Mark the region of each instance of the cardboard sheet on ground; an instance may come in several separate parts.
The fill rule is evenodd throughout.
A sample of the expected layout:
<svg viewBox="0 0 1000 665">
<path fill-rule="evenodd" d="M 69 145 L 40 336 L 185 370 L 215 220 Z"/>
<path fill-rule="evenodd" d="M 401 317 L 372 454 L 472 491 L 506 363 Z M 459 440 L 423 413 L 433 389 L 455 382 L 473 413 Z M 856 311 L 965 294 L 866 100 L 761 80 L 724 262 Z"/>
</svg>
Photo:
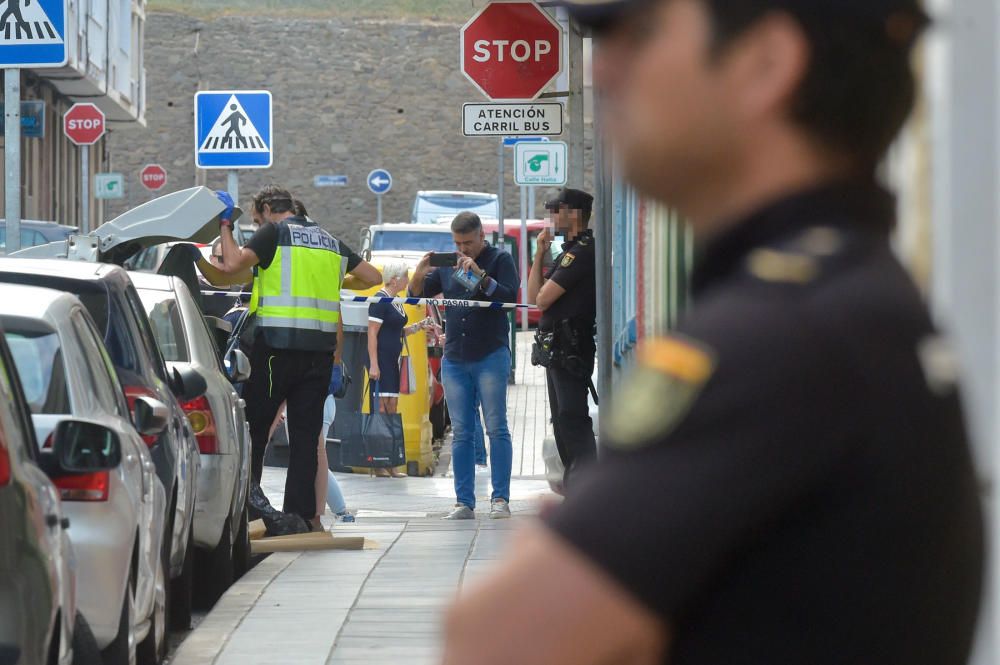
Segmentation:
<svg viewBox="0 0 1000 665">
<path fill-rule="evenodd" d="M 252 539 L 251 544 L 253 554 L 283 552 L 317 551 L 326 550 L 361 550 L 365 548 L 366 541 L 364 537 L 355 537 L 335 536 L 331 533 L 326 531 L 312 533 L 273 537 Z"/>
</svg>

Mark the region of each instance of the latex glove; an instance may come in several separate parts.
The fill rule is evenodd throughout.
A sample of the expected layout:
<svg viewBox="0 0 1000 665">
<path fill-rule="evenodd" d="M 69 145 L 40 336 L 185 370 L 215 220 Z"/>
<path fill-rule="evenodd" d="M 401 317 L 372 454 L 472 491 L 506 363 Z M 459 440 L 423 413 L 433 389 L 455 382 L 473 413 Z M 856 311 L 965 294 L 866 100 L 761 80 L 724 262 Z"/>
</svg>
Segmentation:
<svg viewBox="0 0 1000 665">
<path fill-rule="evenodd" d="M 216 196 L 226 207 L 220 216 L 220 222 L 225 221 L 230 222 L 233 216 L 235 207 L 235 203 L 229 193 L 224 191 L 216 191 Z"/>
<path fill-rule="evenodd" d="M 182 249 L 178 250 L 193 263 L 195 263 L 204 258 L 201 252 L 195 244 L 185 243 L 178 246 Z"/>
<path fill-rule="evenodd" d="M 340 364 L 335 364 L 332 369 L 328 390 L 328 395 L 335 395 L 341 390 L 343 382 L 343 366 Z"/>
</svg>

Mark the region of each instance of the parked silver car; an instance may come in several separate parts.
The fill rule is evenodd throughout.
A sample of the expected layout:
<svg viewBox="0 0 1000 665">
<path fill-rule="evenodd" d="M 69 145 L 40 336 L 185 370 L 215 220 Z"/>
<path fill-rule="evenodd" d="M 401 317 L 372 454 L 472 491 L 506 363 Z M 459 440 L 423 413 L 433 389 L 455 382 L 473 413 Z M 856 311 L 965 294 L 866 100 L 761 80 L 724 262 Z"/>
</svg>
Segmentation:
<svg viewBox="0 0 1000 665">
<path fill-rule="evenodd" d="M 175 363 L 185 363 L 203 376 L 208 387 L 203 396 L 182 404 L 197 438 L 201 454 L 201 460 L 194 523 L 194 539 L 199 555 L 196 561 L 196 595 L 201 605 L 210 605 L 248 568 L 250 552 L 247 518 L 247 500 L 250 473 L 251 445 L 244 403 L 231 383 L 245 381 L 249 375 L 249 361 L 241 351 L 235 349 L 229 359 L 223 359 L 214 334 L 187 287 L 179 278 L 143 273 L 130 273 L 147 313 L 160 350 L 169 368 Z"/>
<path fill-rule="evenodd" d="M 6 286 L 0 303 L 0 318 L 32 415 L 37 439 L 48 449 L 56 424 L 69 417 L 91 417 L 99 420 L 116 434 L 122 447 L 122 463 L 113 470 L 57 479 L 65 514 L 70 518 L 70 534 L 78 559 L 77 603 L 104 654 L 105 665 L 129 665 L 138 656 L 139 662 L 155 665 L 165 652 L 166 563 L 160 552 L 166 523 L 166 493 L 157 476 L 151 453 L 137 431 L 111 359 L 92 320 L 77 297 L 66 293 L 26 286 Z M 137 397 L 135 419 L 146 436 L 158 435 L 166 426 L 167 406 L 149 397 Z"/>
<path fill-rule="evenodd" d="M 63 513 L 58 489 L 50 477 L 61 480 L 112 469 L 118 466 L 121 456 L 118 438 L 108 429 L 92 421 L 63 421 L 53 432 L 52 454 L 43 455 L 39 452 L 30 414 L 8 346 L 0 334 L 0 522 L 5 532 L 0 541 L 0 655 L 5 663 L 77 665 L 100 665 L 100 656 L 89 627 L 76 607 L 76 565 L 74 552 L 67 533 L 70 523 Z"/>
</svg>

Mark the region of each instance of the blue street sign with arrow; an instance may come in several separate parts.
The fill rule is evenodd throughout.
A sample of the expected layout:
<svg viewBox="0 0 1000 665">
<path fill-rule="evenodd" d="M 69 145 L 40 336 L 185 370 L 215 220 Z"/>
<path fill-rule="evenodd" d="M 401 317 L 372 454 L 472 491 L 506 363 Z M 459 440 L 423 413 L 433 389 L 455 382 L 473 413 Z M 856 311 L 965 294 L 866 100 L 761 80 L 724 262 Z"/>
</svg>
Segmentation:
<svg viewBox="0 0 1000 665">
<path fill-rule="evenodd" d="M 387 170 L 381 169 L 376 169 L 369 174 L 367 180 L 368 187 L 372 193 L 380 196 L 390 191 L 393 183 L 391 175 Z"/>
<path fill-rule="evenodd" d="M 213 169 L 268 168 L 272 165 L 273 151 L 272 99 L 269 91 L 203 91 L 195 94 L 195 136 L 196 164 L 199 168 Z"/>
<path fill-rule="evenodd" d="M 22 7 L 22 0 L 8 0 L 0 4 L 3 8 L 0 18 L 0 68 L 31 68 L 62 67 L 67 61 L 66 32 L 67 0 L 25 0 Z"/>
</svg>

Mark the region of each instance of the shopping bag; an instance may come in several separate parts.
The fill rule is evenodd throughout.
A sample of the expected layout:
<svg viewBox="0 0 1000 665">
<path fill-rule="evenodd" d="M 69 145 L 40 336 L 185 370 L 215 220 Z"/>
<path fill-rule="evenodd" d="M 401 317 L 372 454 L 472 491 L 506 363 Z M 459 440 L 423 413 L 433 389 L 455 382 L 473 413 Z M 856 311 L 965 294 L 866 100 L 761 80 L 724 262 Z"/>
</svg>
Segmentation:
<svg viewBox="0 0 1000 665">
<path fill-rule="evenodd" d="M 413 362 L 409 352 L 408 343 L 404 339 L 404 343 L 406 347 L 406 354 L 400 356 L 400 395 L 408 395 L 415 394 L 417 390 L 416 379 Z"/>
<path fill-rule="evenodd" d="M 403 423 L 401 414 L 378 413 L 377 408 L 373 408 L 374 413 L 364 413 L 338 412 L 334 425 L 336 437 L 340 439 L 340 464 L 346 467 L 375 468 L 390 468 L 405 465 L 406 461 Z M 376 407 L 379 394 L 377 381 L 371 392 L 373 407 Z"/>
</svg>

